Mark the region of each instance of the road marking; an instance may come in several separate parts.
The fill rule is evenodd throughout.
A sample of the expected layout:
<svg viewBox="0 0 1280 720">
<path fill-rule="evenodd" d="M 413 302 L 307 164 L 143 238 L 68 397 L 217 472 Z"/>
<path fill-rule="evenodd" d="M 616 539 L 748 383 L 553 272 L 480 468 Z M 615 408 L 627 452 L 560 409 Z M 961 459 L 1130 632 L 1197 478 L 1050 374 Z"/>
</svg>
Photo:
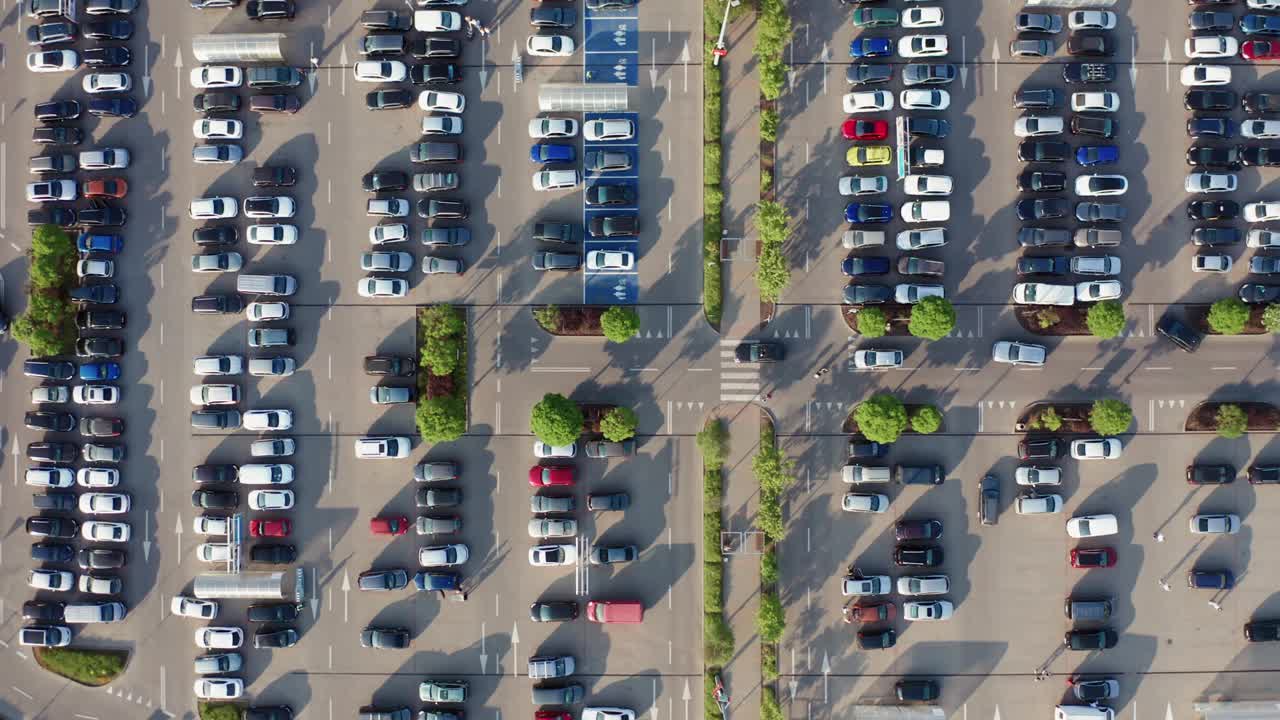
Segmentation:
<svg viewBox="0 0 1280 720">
<path fill-rule="evenodd" d="M 501 182 L 502 178 L 499 176 L 496 182 L 496 191 L 497 197 L 502 198 L 502 186 Z"/>
<path fill-rule="evenodd" d="M 6 212 L 7 186 L 7 142 L 0 142 L 0 230 L 7 229 Z M 14 244 L 10 243 L 17 251 L 18 247 Z"/>
<path fill-rule="evenodd" d="M 589 372 L 591 368 L 587 367 L 570 367 L 562 366 L 558 367 L 546 366 L 531 367 L 532 372 L 572 373 L 584 373 Z"/>
<path fill-rule="evenodd" d="M 332 204 L 332 183 L 331 179 L 327 181 L 327 199 L 329 204 Z"/>
<path fill-rule="evenodd" d="M 1144 366 L 1143 369 L 1157 371 L 1165 371 L 1170 370 L 1173 368 L 1166 366 Z"/>
<path fill-rule="evenodd" d="M 162 321 L 159 327 L 159 341 L 160 345 L 164 345 L 164 324 Z M 163 282 L 162 285 L 163 288 Z"/>
<path fill-rule="evenodd" d="M 333 649 L 332 645 L 328 645 L 328 666 L 330 670 L 333 668 Z"/>
<path fill-rule="evenodd" d="M 327 364 L 328 368 L 327 369 L 328 379 L 332 381 L 332 355 L 330 354 L 328 355 Z"/>
<path fill-rule="evenodd" d="M 164 381 L 163 378 L 160 382 L 159 391 L 159 404 L 163 407 L 164 401 Z"/>
<path fill-rule="evenodd" d="M 977 407 L 978 411 L 978 431 L 980 434 L 983 430 L 983 407 L 980 402 Z"/>
<path fill-rule="evenodd" d="M 11 686 L 12 689 L 20 694 L 30 700 L 34 697 L 17 686 Z"/>
<path fill-rule="evenodd" d="M 495 434 L 501 435 L 501 403 L 500 401 L 496 403 L 495 414 Z"/>
<path fill-rule="evenodd" d="M 1210 369 L 1217 371 L 1232 371 L 1237 370 L 1237 366 L 1215 366 Z"/>
<path fill-rule="evenodd" d="M 668 399 L 667 404 L 667 433 L 668 435 L 672 434 L 672 424 L 673 420 L 672 407 L 672 401 Z"/>
<path fill-rule="evenodd" d="M 332 121 L 327 122 L 327 144 L 332 145 Z M 343 77 L 345 78 L 345 73 Z"/>
</svg>

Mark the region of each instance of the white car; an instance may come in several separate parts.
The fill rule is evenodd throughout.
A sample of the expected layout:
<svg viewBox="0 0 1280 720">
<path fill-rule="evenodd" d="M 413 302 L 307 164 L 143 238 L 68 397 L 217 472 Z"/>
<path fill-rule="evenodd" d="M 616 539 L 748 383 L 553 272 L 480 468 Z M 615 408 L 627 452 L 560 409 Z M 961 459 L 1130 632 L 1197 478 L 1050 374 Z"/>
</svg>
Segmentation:
<svg viewBox="0 0 1280 720">
<path fill-rule="evenodd" d="M 529 521 L 527 529 L 529 537 L 537 539 L 550 539 L 574 537 L 579 533 L 575 519 L 566 518 L 537 517 Z"/>
<path fill-rule="evenodd" d="M 120 391 L 116 386 L 106 385 L 88 384 L 90 385 L 78 385 L 72 388 L 72 399 L 75 404 L 88 405 L 113 405 L 119 402 Z"/>
<path fill-rule="evenodd" d="M 26 197 L 28 202 L 74 201 L 78 196 L 78 189 L 74 181 L 65 179 L 55 179 L 30 183 L 26 187 Z"/>
<path fill-rule="evenodd" d="M 942 56 L 948 52 L 948 39 L 946 35 L 907 35 L 900 38 L 898 42 L 898 54 L 905 58 L 931 57 Z"/>
<path fill-rule="evenodd" d="M 131 536 L 131 526 L 126 523 L 94 520 L 83 522 L 81 529 L 81 535 L 84 540 L 103 542 L 114 542 L 123 543 L 128 542 Z"/>
<path fill-rule="evenodd" d="M 946 110 L 950 104 L 950 96 L 948 91 L 939 89 L 907 89 L 900 92 L 899 101 L 902 109 L 926 110 Z"/>
<path fill-rule="evenodd" d="M 577 548 L 575 544 L 550 544 L 531 547 L 528 554 L 529 564 L 536 567 L 566 565 L 574 564 L 577 559 Z"/>
<path fill-rule="evenodd" d="M 461 135 L 463 131 L 463 118 L 455 116 L 449 116 L 432 115 L 423 117 L 421 124 L 421 135 L 454 136 Z"/>
<path fill-rule="evenodd" d="M 1071 537 L 1076 539 L 1114 535 L 1119 532 L 1118 521 L 1115 515 L 1109 514 L 1076 516 L 1069 519 L 1066 524 L 1067 533 Z"/>
<path fill-rule="evenodd" d="M 952 602 L 945 600 L 937 600 L 935 601 L 908 601 L 903 603 L 903 619 L 909 621 L 944 621 L 950 619 L 954 613 L 954 606 Z"/>
<path fill-rule="evenodd" d="M 403 62 L 395 60 L 365 60 L 355 62 L 353 69 L 355 80 L 362 82 L 400 82 L 406 80 L 408 73 L 407 67 Z"/>
<path fill-rule="evenodd" d="M 118 487 L 120 480 L 120 474 L 118 469 L 112 468 L 90 467 L 82 467 L 76 473 L 76 485 L 87 488 L 105 488 Z"/>
<path fill-rule="evenodd" d="M 408 457 L 411 447 L 411 441 L 409 437 L 403 436 L 370 436 L 357 439 L 354 444 L 356 457 L 362 459 L 395 459 Z"/>
<path fill-rule="evenodd" d="M 1107 280 L 1105 281 L 1093 281 L 1077 283 L 1075 287 L 1076 302 L 1096 302 L 1121 298 L 1123 291 L 1121 283 L 1115 280 Z"/>
<path fill-rule="evenodd" d="M 1063 134 L 1065 128 L 1065 124 L 1062 117 L 1056 116 L 1025 115 L 1015 120 L 1014 132 L 1017 137 L 1034 137 Z"/>
<path fill-rule="evenodd" d="M 576 120 L 571 118 L 549 117 L 538 117 L 529 120 L 528 131 L 529 137 L 533 139 L 546 139 L 551 138 L 558 139 L 576 137 L 578 130 L 578 124 Z"/>
<path fill-rule="evenodd" d="M 1265 119 L 1251 118 L 1243 121 L 1240 125 L 1240 132 L 1243 137 L 1254 139 L 1275 139 L 1280 138 L 1280 120 L 1271 120 Z"/>
<path fill-rule="evenodd" d="M 577 452 L 577 447 L 576 442 L 566 446 L 552 446 L 544 442 L 539 441 L 535 441 L 533 448 L 534 456 L 541 459 L 552 458 L 572 458 L 576 456 Z"/>
<path fill-rule="evenodd" d="M 1246 4 L 1250 9 L 1269 10 L 1280 10 L 1280 0 L 1246 0 Z"/>
<path fill-rule="evenodd" d="M 194 121 L 193 128 L 193 133 L 196 139 L 225 140 L 242 139 L 244 127 L 241 121 L 232 119 L 206 118 Z"/>
<path fill-rule="evenodd" d="M 1075 439 L 1070 446 L 1070 454 L 1074 459 L 1083 460 L 1118 459 L 1121 455 L 1123 447 L 1122 442 L 1117 438 L 1091 438 L 1089 439 Z"/>
<path fill-rule="evenodd" d="M 74 482 L 74 475 L 71 469 L 58 467 L 33 467 L 25 470 L 24 475 L 24 484 L 35 487 L 60 488 L 67 488 L 72 486 Z"/>
<path fill-rule="evenodd" d="M 917 200 L 904 203 L 899 211 L 903 221 L 911 223 L 920 223 L 947 222 L 950 217 L 950 201 L 940 200 L 921 201 Z"/>
<path fill-rule="evenodd" d="M 1235 56 L 1239 49 L 1239 43 L 1234 37 L 1226 36 L 1200 36 L 1185 39 L 1184 50 L 1186 57 L 1191 59 L 1210 58 L 1225 58 Z"/>
<path fill-rule="evenodd" d="M 408 217 L 410 210 L 409 202 L 401 198 L 387 198 L 371 198 L 367 200 L 366 209 L 366 215 L 373 217 L 384 217 L 399 218 Z"/>
<path fill-rule="evenodd" d="M 1180 73 L 1180 78 L 1182 85 L 1192 87 L 1225 85 L 1231 82 L 1232 73 L 1230 67 L 1219 65 L 1205 65 L 1201 64 L 1183 67 Z"/>
<path fill-rule="evenodd" d="M 895 242 L 898 249 L 903 250 L 918 250 L 941 247 L 946 244 L 945 228 L 937 227 L 933 228 L 924 228 L 913 230 L 901 231 L 897 234 Z"/>
<path fill-rule="evenodd" d="M 635 720 L 636 716 L 635 711 L 629 708 L 611 707 L 585 707 L 580 716 L 580 720 Z"/>
<path fill-rule="evenodd" d="M 237 199 L 229 197 L 196 198 L 190 202 L 189 211 L 190 218 L 198 220 L 207 219 L 218 219 L 233 218 L 237 216 L 239 209 Z"/>
<path fill-rule="evenodd" d="M 992 358 L 995 362 L 1014 365 L 1023 365 L 1035 367 L 1043 367 L 1048 353 L 1046 347 L 1038 344 L 1009 341 L 998 341 L 992 347 Z"/>
<path fill-rule="evenodd" d="M 367 272 L 407 272 L 412 270 L 414 266 L 413 256 L 406 252 L 384 251 L 363 252 L 360 259 L 361 269 Z"/>
<path fill-rule="evenodd" d="M 245 216 L 253 218 L 289 218 L 294 216 L 296 212 L 296 204 L 290 196 L 251 196 L 245 200 Z M 253 207 L 249 207 L 252 202 Z"/>
<path fill-rule="evenodd" d="M 238 385 L 230 384 L 202 384 L 194 386 L 190 389 L 189 396 L 191 404 L 195 406 L 218 405 L 233 405 L 238 403 L 240 394 Z"/>
<path fill-rule="evenodd" d="M 1280 248 L 1280 231 L 1276 231 L 1264 229 L 1250 229 L 1246 236 L 1246 246 L 1252 248 Z"/>
<path fill-rule="evenodd" d="M 414 29 L 421 32 L 454 32 L 460 30 L 462 26 L 463 18 L 458 12 L 446 10 L 419 10 L 414 13 Z"/>
<path fill-rule="evenodd" d="M 1184 186 L 1187 193 L 1195 193 L 1234 192 L 1238 186 L 1237 174 L 1229 173 L 1195 172 L 1187 175 Z"/>
<path fill-rule="evenodd" d="M 293 416 L 291 411 L 286 409 L 268 409 L 266 410 L 251 410 L 244 413 L 242 420 L 243 427 L 248 430 L 263 431 L 279 431 L 291 429 L 293 425 Z"/>
<path fill-rule="evenodd" d="M 941 574 L 931 574 L 933 575 L 905 576 L 898 578 L 897 583 L 898 594 L 906 596 L 939 595 L 948 593 L 950 589 L 949 576 Z"/>
<path fill-rule="evenodd" d="M 193 272 L 204 273 L 238 272 L 243 266 L 243 257 L 237 252 L 232 251 L 209 254 L 193 255 L 191 259 L 191 268 Z"/>
<path fill-rule="evenodd" d="M 1192 517 L 1189 522 L 1189 529 L 1192 534 L 1236 534 L 1241 526 L 1240 518 L 1234 514 L 1199 514 Z"/>
<path fill-rule="evenodd" d="M 1075 112 L 1118 112 L 1120 103 L 1119 95 L 1111 91 L 1090 91 L 1088 92 L 1075 92 L 1071 94 L 1071 109 Z"/>
<path fill-rule="evenodd" d="M 1019 283 L 1014 286 L 1012 294 L 1014 302 L 1018 304 L 1037 305 L 1052 305 L 1067 306 L 1074 305 L 1076 299 L 1074 286 L 1070 285 L 1043 283 Z"/>
<path fill-rule="evenodd" d="M 232 66 L 204 66 L 193 68 L 190 72 L 190 82 L 193 87 L 199 89 L 224 88 L 239 88 L 243 82 L 243 73 L 240 68 Z"/>
<path fill-rule="evenodd" d="M 118 576 L 85 574 L 79 577 L 78 582 L 79 591 L 83 593 L 102 595 L 118 595 L 123 589 L 123 582 Z"/>
<path fill-rule="evenodd" d="M 846 576 L 842 579 L 841 592 L 844 597 L 866 597 L 882 595 L 886 595 L 892 592 L 893 586 L 892 580 L 889 575 L 856 576 Z"/>
<path fill-rule="evenodd" d="M 294 506 L 294 493 L 290 490 L 254 490 L 248 494 L 248 504 L 251 509 L 265 511 L 288 510 Z"/>
<path fill-rule="evenodd" d="M 245 313 L 247 321 L 254 322 L 263 322 L 277 320 L 284 320 L 290 318 L 290 307 L 288 303 L 282 302 L 251 302 L 246 307 Z"/>
<path fill-rule="evenodd" d="M 1064 504 L 1061 496 L 1056 494 L 1041 495 L 1031 494 L 1018 496 L 1015 500 L 1015 513 L 1021 515 L 1050 514 L 1056 514 L 1061 512 Z"/>
<path fill-rule="evenodd" d="M 634 269 L 634 254 L 628 251 L 609 251 L 597 250 L 587 253 L 586 258 L 587 269 L 596 271 L 607 270 L 624 271 Z"/>
<path fill-rule="evenodd" d="M 82 170 L 123 169 L 129 167 L 131 157 L 129 151 L 123 148 L 103 148 L 99 149 L 81 151 L 78 156 L 78 164 Z"/>
<path fill-rule="evenodd" d="M 634 138 L 636 130 L 635 125 L 631 120 L 619 118 L 604 118 L 590 120 L 583 123 L 582 129 L 584 140 L 592 142 L 606 142 L 630 140 Z"/>
<path fill-rule="evenodd" d="M 215 144 L 204 144 L 194 145 L 192 149 L 192 160 L 198 164 L 235 164 L 243 160 L 243 150 L 239 145 L 232 143 L 217 143 Z"/>
<path fill-rule="evenodd" d="M 1068 13 L 1068 27 L 1071 31 L 1084 30 L 1106 30 L 1115 29 L 1117 22 L 1117 16 L 1114 12 L 1103 10 L 1079 10 Z"/>
<path fill-rule="evenodd" d="M 911 174 L 904 177 L 904 190 L 906 194 L 914 196 L 949 196 L 953 189 L 953 181 L 950 176 L 942 175 L 919 175 Z"/>
<path fill-rule="evenodd" d="M 82 82 L 82 89 L 89 94 L 123 93 L 132 89 L 131 77 L 128 73 L 116 72 L 114 73 L 92 73 L 85 76 Z"/>
<path fill-rule="evenodd" d="M 901 304 L 915 304 L 926 298 L 933 297 L 945 297 L 944 287 L 939 284 L 902 283 L 895 286 L 894 293 L 894 302 Z"/>
<path fill-rule="evenodd" d="M 298 231 L 296 226 L 289 224 L 252 224 L 247 227 L 247 239 L 249 244 L 260 245 L 291 245 L 297 243 Z"/>
<path fill-rule="evenodd" d="M 244 636 L 243 630 L 237 627 L 218 627 L 214 626 L 196 629 L 194 634 L 195 644 L 202 649 L 237 649 L 243 644 Z"/>
<path fill-rule="evenodd" d="M 937 6 L 911 7 L 903 12 L 901 18 L 901 27 L 906 28 L 922 28 L 941 27 L 944 23 L 944 12 L 942 8 Z"/>
<path fill-rule="evenodd" d="M 121 493 L 95 492 L 87 492 L 79 495 L 78 500 L 78 511 L 84 514 L 95 515 L 124 514 L 129 511 L 131 504 L 129 495 Z"/>
<path fill-rule="evenodd" d="M 26 62 L 28 70 L 39 73 L 60 72 L 68 72 L 76 70 L 80 64 L 80 58 L 74 50 L 48 50 L 29 53 L 26 58 Z"/>
<path fill-rule="evenodd" d="M 407 296 L 408 284 L 404 279 L 383 277 L 365 277 L 358 281 L 357 288 L 359 296 L 367 298 L 401 298 Z"/>
<path fill-rule="evenodd" d="M 200 535 L 220 535 L 224 536 L 230 534 L 230 518 L 222 516 L 215 516 L 201 515 L 193 518 L 193 533 Z"/>
<path fill-rule="evenodd" d="M 1192 256 L 1192 271 L 1198 273 L 1225 273 L 1230 271 L 1233 266 L 1233 261 L 1230 256 L 1218 254 L 1210 254 L 1208 255 L 1196 255 Z"/>
<path fill-rule="evenodd" d="M 203 562 L 214 563 L 219 563 L 230 562 L 232 555 L 232 546 L 228 543 L 202 543 L 197 546 L 196 551 L 197 558 Z"/>
<path fill-rule="evenodd" d="M 450 567 L 464 564 L 469 558 L 469 547 L 464 544 L 450 544 L 446 545 L 422 547 L 418 553 L 419 565 L 423 567 Z"/>
<path fill-rule="evenodd" d="M 545 170 L 534 173 L 531 180 L 532 187 L 536 191 L 546 191 L 571 188 L 575 187 L 582 182 L 578 170 L 564 169 L 559 170 Z"/>
<path fill-rule="evenodd" d="M 369 240 L 371 244 L 376 245 L 389 244 L 408 241 L 409 237 L 409 229 L 407 224 L 403 223 L 386 223 L 373 226 L 369 231 Z"/>
<path fill-rule="evenodd" d="M 853 92 L 845 94 L 842 99 L 842 105 L 845 113 L 852 114 L 888 111 L 894 108 L 894 98 L 891 92 L 882 90 Z"/>
<path fill-rule="evenodd" d="M 240 484 L 247 485 L 260 485 L 279 486 L 292 484 L 295 477 L 295 469 L 293 465 L 288 463 L 268 463 L 262 464 L 254 463 L 240 466 L 237 477 Z"/>
<path fill-rule="evenodd" d="M 1260 201 L 1258 202 L 1246 203 L 1243 208 L 1243 217 L 1248 222 L 1262 222 L 1280 220 L 1280 201 Z"/>
<path fill-rule="evenodd" d="M 1121 268 L 1121 260 L 1118 256 L 1104 255 L 1102 256 L 1075 256 L 1071 258 L 1070 263 L 1071 272 L 1080 275 L 1109 276 L 1119 275 Z"/>
<path fill-rule="evenodd" d="M 35 589 L 57 592 L 64 592 L 71 591 L 75 586 L 75 576 L 69 571 L 39 568 L 29 571 L 27 585 Z"/>
<path fill-rule="evenodd" d="M 888 191 L 889 185 L 887 177 L 883 176 L 842 176 L 838 182 L 838 191 L 841 196 L 855 196 L 881 194 Z"/>
<path fill-rule="evenodd" d="M 881 369 L 901 367 L 904 361 L 904 353 L 899 350 L 884 350 L 869 349 L 856 351 L 853 357 L 855 367 L 869 369 Z"/>
<path fill-rule="evenodd" d="M 195 680 L 193 687 L 195 696 L 202 700 L 229 700 L 241 697 L 244 691 L 244 683 L 242 679 L 231 677 L 208 677 Z"/>
<path fill-rule="evenodd" d="M 232 376 L 241 374 L 243 370 L 243 357 L 239 355 L 212 355 L 208 356 L 199 356 L 193 359 L 193 374 L 201 376 Z"/>
<path fill-rule="evenodd" d="M 537 56 L 555 56 L 562 57 L 572 55 L 575 49 L 573 39 L 565 35 L 546 35 L 537 34 L 527 37 L 526 50 L 529 54 Z"/>
<path fill-rule="evenodd" d="M 1051 485 L 1056 486 L 1061 484 L 1061 469 L 1053 466 L 1020 466 L 1015 471 L 1015 480 L 1017 485 L 1034 487 Z"/>
<path fill-rule="evenodd" d="M 881 514 L 886 512 L 890 502 L 887 495 L 870 493 L 850 493 L 843 494 L 841 505 L 842 511 L 849 512 Z"/>
<path fill-rule="evenodd" d="M 219 605 L 216 601 L 204 600 L 178 594 L 171 599 L 171 613 L 178 616 L 209 620 L 216 618 L 219 610 Z"/>
<path fill-rule="evenodd" d="M 431 112 L 442 112 L 459 114 L 463 112 L 466 104 L 465 97 L 459 93 L 455 92 L 427 90 L 419 94 L 418 103 L 420 109 Z"/>
</svg>

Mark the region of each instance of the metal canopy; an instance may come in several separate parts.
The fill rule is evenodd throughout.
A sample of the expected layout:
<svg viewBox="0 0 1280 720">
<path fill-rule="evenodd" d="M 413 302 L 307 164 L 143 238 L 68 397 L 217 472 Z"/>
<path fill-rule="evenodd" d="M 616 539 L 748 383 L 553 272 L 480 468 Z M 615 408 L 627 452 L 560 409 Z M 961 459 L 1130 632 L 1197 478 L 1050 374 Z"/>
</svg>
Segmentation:
<svg viewBox="0 0 1280 720">
<path fill-rule="evenodd" d="M 1236 702 L 1226 701 L 1224 702 L 1213 702 L 1193 703 L 1193 711 L 1204 720 L 1280 720 L 1280 701 L 1242 701 Z"/>
<path fill-rule="evenodd" d="M 624 84 L 544 84 L 540 87 L 538 97 L 540 112 L 622 112 L 628 110 L 628 86 Z"/>
<path fill-rule="evenodd" d="M 850 717 L 854 720 L 945 720 L 946 715 L 940 707 L 927 705 L 856 705 L 851 708 Z"/>
<path fill-rule="evenodd" d="M 237 34 L 220 34 L 198 35 L 193 37 L 191 48 L 196 60 L 206 64 L 224 62 L 279 62 L 284 60 L 283 46 L 286 36 L 282 33 L 239 33 Z"/>
</svg>

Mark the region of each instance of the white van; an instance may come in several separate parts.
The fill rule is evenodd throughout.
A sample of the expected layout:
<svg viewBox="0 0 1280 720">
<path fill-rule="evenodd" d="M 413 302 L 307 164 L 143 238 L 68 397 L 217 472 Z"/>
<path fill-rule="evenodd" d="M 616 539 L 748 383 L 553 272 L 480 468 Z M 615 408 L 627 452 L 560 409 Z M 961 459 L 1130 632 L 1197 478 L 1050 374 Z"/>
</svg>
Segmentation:
<svg viewBox="0 0 1280 720">
<path fill-rule="evenodd" d="M 1116 714 L 1112 708 L 1094 705 L 1059 705 L 1055 707 L 1054 720 L 1114 720 Z"/>
<path fill-rule="evenodd" d="M 113 623 L 125 619 L 127 611 L 123 603 L 109 601 L 105 602 L 83 603 L 70 603 L 65 606 L 63 616 L 64 622 L 78 624 L 101 623 Z"/>
<path fill-rule="evenodd" d="M 850 464 L 842 467 L 842 482 L 852 484 L 859 483 L 887 483 L 891 480 L 892 470 L 888 467 L 878 467 Z"/>
<path fill-rule="evenodd" d="M 241 274 L 237 276 L 236 288 L 238 292 L 243 294 L 258 295 L 290 296 L 297 291 L 297 283 L 295 278 L 289 275 L 263 275 Z"/>
</svg>

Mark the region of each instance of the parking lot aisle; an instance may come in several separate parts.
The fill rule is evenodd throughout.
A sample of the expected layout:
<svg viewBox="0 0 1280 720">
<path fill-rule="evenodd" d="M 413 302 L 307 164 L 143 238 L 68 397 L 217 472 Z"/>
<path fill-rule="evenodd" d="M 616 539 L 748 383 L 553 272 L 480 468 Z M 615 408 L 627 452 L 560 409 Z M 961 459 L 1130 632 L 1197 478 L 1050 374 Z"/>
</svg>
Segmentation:
<svg viewBox="0 0 1280 720">
<path fill-rule="evenodd" d="M 743 713 L 743 717 L 760 718 L 760 641 L 756 626 L 760 586 L 760 549 L 742 534 L 754 532 L 758 506 L 759 484 L 753 475 L 751 459 L 760 447 L 760 427 L 763 410 L 748 408 L 745 412 L 737 412 L 727 421 L 731 452 L 726 464 L 730 471 L 724 480 L 723 505 L 725 534 L 736 534 L 736 540 L 722 540 L 722 544 L 734 543 L 735 551 L 725 553 L 724 608 L 735 639 L 735 646 L 732 658 L 724 667 L 722 678 L 732 701 L 730 714 Z"/>
<path fill-rule="evenodd" d="M 638 84 L 639 70 L 639 10 L 642 4 L 628 9 L 596 10 L 584 6 L 583 53 L 584 79 L 591 83 L 624 83 L 633 87 Z"/>
<path fill-rule="evenodd" d="M 751 402 L 760 398 L 761 384 L 760 376 L 761 368 L 760 363 L 737 363 L 735 357 L 735 348 L 742 341 L 738 339 L 722 339 L 720 343 L 720 402 Z"/>
<path fill-rule="evenodd" d="M 760 199 L 759 144 L 759 84 L 754 72 L 755 62 L 750 50 L 755 46 L 755 16 L 745 13 L 727 29 L 726 44 L 730 53 L 721 59 L 722 93 L 722 136 L 723 244 L 727 244 L 729 251 L 736 250 L 731 262 L 723 263 L 723 317 L 720 330 L 727 336 L 744 336 L 756 330 L 761 320 L 759 313 L 760 301 L 754 280 L 756 235 L 752 221 L 755 206 Z M 722 246 L 722 260 L 728 251 Z"/>
</svg>

